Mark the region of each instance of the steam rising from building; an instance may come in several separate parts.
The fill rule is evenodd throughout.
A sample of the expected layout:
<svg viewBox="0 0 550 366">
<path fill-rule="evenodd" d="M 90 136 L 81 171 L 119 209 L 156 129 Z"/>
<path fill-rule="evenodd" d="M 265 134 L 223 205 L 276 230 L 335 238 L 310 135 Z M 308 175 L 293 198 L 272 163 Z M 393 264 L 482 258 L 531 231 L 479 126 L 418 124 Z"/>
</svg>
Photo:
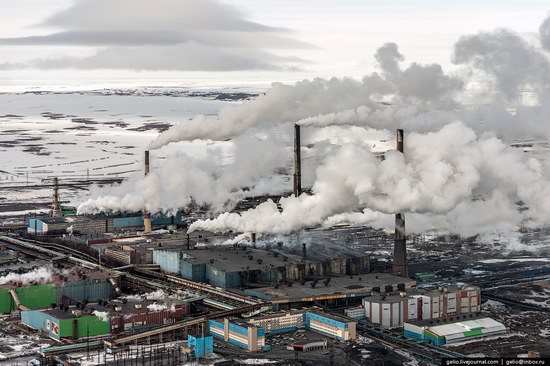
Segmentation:
<svg viewBox="0 0 550 366">
<path fill-rule="evenodd" d="M 461 68 L 456 74 L 446 74 L 439 65 L 405 64 L 405 58 L 394 43 L 384 44 L 374 55 L 380 70 L 359 80 L 343 78 L 305 80 L 292 85 L 277 83 L 256 99 L 222 109 L 218 116 L 201 116 L 178 124 L 160 135 L 150 145 L 150 149 L 160 149 L 170 143 L 199 140 L 217 141 L 228 149 L 233 157 L 229 164 L 221 162 L 225 153 L 219 149 L 211 148 L 208 157 L 203 159 L 182 155 L 170 158 L 146 177 L 125 183 L 119 192 L 98 197 L 82 204 L 79 212 L 140 210 L 143 206 L 152 212 L 174 210 L 195 203 L 209 205 L 212 213 L 223 212 L 212 219 L 195 222 L 190 229 L 267 233 L 286 233 L 306 227 L 335 224 L 344 220 L 385 227 L 393 226 L 392 215 L 399 212 L 407 214 L 407 231 L 420 231 L 435 226 L 466 234 L 513 225 L 541 226 L 550 220 L 550 182 L 546 159 L 549 153 L 544 148 L 535 156 L 509 145 L 517 139 L 547 140 L 550 130 L 550 64 L 548 60 L 550 20 L 546 19 L 540 29 L 540 46 L 529 43 L 512 30 L 499 30 L 464 36 L 454 45 L 453 62 Z M 291 185 L 287 180 L 292 171 L 293 124 L 302 126 L 303 166 L 304 181 L 310 180 L 311 194 L 283 197 L 278 203 L 269 201 L 241 214 L 224 212 L 246 194 L 291 192 Z M 394 151 L 387 151 L 381 161 L 377 153 L 391 148 L 373 148 L 372 143 L 339 144 L 343 136 L 352 136 L 358 127 L 371 131 L 404 128 L 407 132 L 406 160 Z M 320 156 L 319 162 L 307 166 L 308 159 Z M 321 135 L 317 129 L 327 129 L 333 136 Z M 518 210 L 517 202 L 522 202 L 529 210 Z"/>
</svg>

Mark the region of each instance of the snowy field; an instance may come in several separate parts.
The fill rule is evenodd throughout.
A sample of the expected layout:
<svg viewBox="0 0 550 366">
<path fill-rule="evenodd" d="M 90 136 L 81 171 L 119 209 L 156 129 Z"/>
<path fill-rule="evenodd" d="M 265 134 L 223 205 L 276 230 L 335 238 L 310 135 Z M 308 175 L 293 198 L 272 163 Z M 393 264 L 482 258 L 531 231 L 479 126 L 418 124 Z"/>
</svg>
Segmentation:
<svg viewBox="0 0 550 366">
<path fill-rule="evenodd" d="M 153 138 L 173 124 L 199 114 L 211 115 L 217 113 L 220 107 L 243 96 L 226 95 L 210 92 L 192 92 L 184 90 L 148 89 L 135 91 L 105 90 L 98 92 L 59 93 L 41 92 L 17 94 L 0 94 L 0 158 L 2 162 L 0 169 L 0 211 L 5 213 L 24 214 L 38 209 L 31 203 L 51 201 L 51 178 L 59 177 L 60 183 L 83 179 L 101 180 L 112 178 L 123 178 L 143 167 L 142 153 Z M 66 189 L 61 192 L 63 200 L 71 200 L 78 190 L 72 189 L 68 198 Z M 163 148 L 162 154 L 170 150 Z"/>
</svg>

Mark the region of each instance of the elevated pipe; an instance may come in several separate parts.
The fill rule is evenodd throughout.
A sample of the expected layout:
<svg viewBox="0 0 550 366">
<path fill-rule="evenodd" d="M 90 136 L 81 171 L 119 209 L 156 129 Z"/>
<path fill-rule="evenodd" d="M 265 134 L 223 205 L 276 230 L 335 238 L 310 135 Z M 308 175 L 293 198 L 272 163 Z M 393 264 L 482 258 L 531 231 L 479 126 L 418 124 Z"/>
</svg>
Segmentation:
<svg viewBox="0 0 550 366">
<path fill-rule="evenodd" d="M 14 289 L 9 289 L 9 292 L 13 300 L 16 305 L 17 309 L 20 310 L 26 311 L 30 310 L 30 309 L 21 304 L 20 300 L 17 294 Z"/>
<path fill-rule="evenodd" d="M 392 272 L 406 278 L 409 278 L 406 246 L 405 217 L 402 213 L 397 213 L 395 216 L 395 229 L 394 246 L 393 265 Z M 397 151 L 404 153 L 404 133 L 402 129 L 397 129 L 396 139 Z"/>
</svg>

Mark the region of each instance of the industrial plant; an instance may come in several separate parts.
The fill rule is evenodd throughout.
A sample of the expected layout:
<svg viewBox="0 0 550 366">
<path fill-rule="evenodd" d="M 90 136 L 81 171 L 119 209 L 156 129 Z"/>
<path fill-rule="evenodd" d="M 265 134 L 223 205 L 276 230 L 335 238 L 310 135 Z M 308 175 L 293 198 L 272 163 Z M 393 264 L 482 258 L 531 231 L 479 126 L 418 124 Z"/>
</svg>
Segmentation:
<svg viewBox="0 0 550 366">
<path fill-rule="evenodd" d="M 78 364 L 72 357 L 79 355 L 98 364 L 182 364 L 193 361 L 208 363 L 214 353 L 230 359 L 246 357 L 336 364 L 365 364 L 366 356 L 375 365 L 411 357 L 424 364 L 435 364 L 445 358 L 467 358 L 471 356 L 464 344 L 475 344 L 480 347 L 492 337 L 517 338 L 509 317 L 502 314 L 503 306 L 520 311 L 547 312 L 544 307 L 499 296 L 498 283 L 538 281 L 549 275 L 546 268 L 507 270 L 505 277 L 497 271 L 476 269 L 479 274 L 473 276 L 465 258 L 474 253 L 467 242 L 460 243 L 462 254 L 453 253 L 455 246 L 446 239 L 431 240 L 406 233 L 405 214 L 396 213 L 394 232 L 382 232 L 366 227 L 344 225 L 330 228 L 314 228 L 283 236 L 231 232 L 219 233 L 189 229 L 197 213 L 190 210 L 166 213 L 149 212 L 146 207 L 137 212 L 124 214 L 108 212 L 80 215 L 72 208 L 61 204 L 60 180 L 53 179 L 51 211 L 48 215 L 28 215 L 23 224 L 6 229 L 1 237 L 0 311 L 5 332 L 36 337 L 43 346 L 25 354 L 33 365 Z M 300 126 L 295 124 L 292 195 L 299 197 L 303 192 Z M 543 354 L 536 341 L 519 348 L 516 353 Z M 396 151 L 404 154 L 405 132 L 399 128 L 396 133 Z M 144 176 L 150 174 L 150 151 L 145 151 Z M 17 360 L 23 356 L 16 351 L 4 353 L 4 358 Z"/>
</svg>

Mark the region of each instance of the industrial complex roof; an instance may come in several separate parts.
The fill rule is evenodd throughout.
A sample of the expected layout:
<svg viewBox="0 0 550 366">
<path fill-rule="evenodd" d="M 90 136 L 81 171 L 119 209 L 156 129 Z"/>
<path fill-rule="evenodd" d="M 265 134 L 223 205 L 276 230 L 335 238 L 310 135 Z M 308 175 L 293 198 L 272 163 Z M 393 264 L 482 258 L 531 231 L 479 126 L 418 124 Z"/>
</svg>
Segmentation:
<svg viewBox="0 0 550 366">
<path fill-rule="evenodd" d="M 250 248 L 250 247 L 235 249 L 232 247 L 215 247 L 206 249 L 186 250 L 182 250 L 183 256 L 183 260 L 190 263 L 211 263 L 217 269 L 226 272 L 233 272 L 251 269 L 257 269 L 269 267 L 282 267 L 291 263 L 301 262 L 303 258 L 293 255 L 276 255 L 266 250 Z"/>
<path fill-rule="evenodd" d="M 245 293 L 251 296 L 255 296 L 265 300 L 276 302 L 281 302 L 298 301 L 302 299 L 321 298 L 337 298 L 352 297 L 370 294 L 375 286 L 383 289 L 387 285 L 391 285 L 395 287 L 399 284 L 404 284 L 409 289 L 417 283 L 412 280 L 390 274 L 377 273 L 352 276 L 338 277 L 333 277 L 326 287 L 323 281 L 319 281 L 315 287 L 311 287 L 311 280 L 303 285 L 295 283 L 291 286 L 285 285 L 281 285 L 278 287 L 269 287 L 250 290 L 245 290 Z"/>
<path fill-rule="evenodd" d="M 490 318 L 479 318 L 481 319 L 470 320 L 441 325 L 433 326 L 429 327 L 430 332 L 440 336 L 448 336 L 461 333 L 468 332 L 475 329 L 487 329 L 491 328 L 494 330 L 504 330 L 506 329 L 504 325 Z"/>
</svg>

